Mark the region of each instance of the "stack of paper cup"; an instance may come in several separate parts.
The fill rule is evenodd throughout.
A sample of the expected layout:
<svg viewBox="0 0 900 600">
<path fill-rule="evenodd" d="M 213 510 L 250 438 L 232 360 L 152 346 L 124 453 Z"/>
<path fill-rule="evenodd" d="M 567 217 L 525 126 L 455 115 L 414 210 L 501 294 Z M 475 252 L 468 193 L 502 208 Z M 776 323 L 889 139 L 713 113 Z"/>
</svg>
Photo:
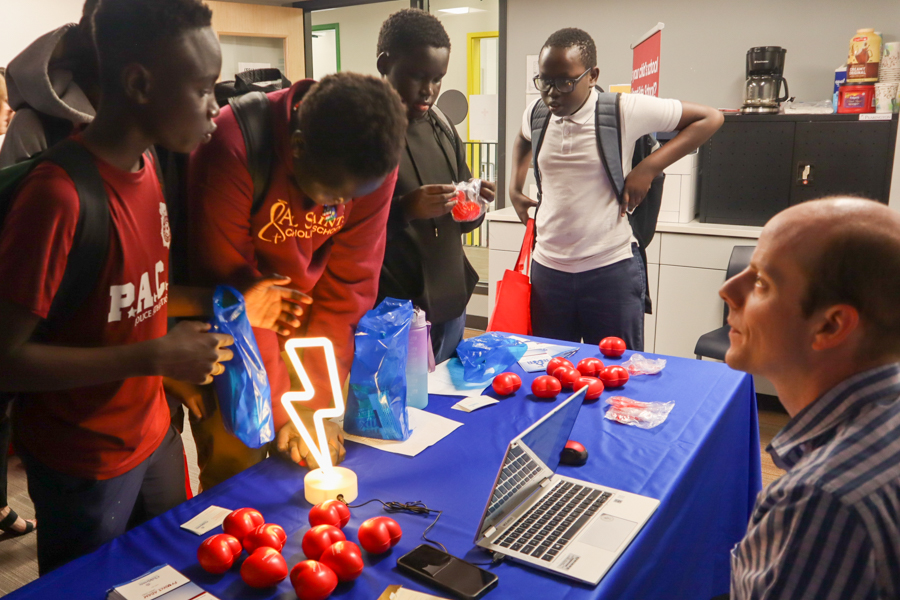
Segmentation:
<svg viewBox="0 0 900 600">
<path fill-rule="evenodd" d="M 875 83 L 875 113 L 889 113 L 894 112 L 895 101 L 898 96 L 898 88 L 900 84 L 896 83 Z"/>
<path fill-rule="evenodd" d="M 900 82 L 900 42 L 890 42 L 883 44 L 882 57 L 879 73 L 879 81 L 876 85 L 875 94 L 876 98 L 876 112 L 897 112 L 900 107 L 900 97 L 898 97 L 898 90 Z M 887 101 L 890 94 L 891 101 Z"/>
</svg>

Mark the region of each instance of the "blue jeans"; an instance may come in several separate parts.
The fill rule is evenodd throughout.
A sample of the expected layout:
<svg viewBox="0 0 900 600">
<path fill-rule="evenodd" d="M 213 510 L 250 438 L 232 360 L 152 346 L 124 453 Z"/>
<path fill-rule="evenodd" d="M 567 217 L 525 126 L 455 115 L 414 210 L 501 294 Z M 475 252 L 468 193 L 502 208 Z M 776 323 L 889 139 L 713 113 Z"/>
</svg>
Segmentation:
<svg viewBox="0 0 900 600">
<path fill-rule="evenodd" d="M 51 469 L 35 459 L 21 448 L 16 448 L 25 465 L 29 492 L 34 504 L 36 516 L 40 525 L 37 529 L 37 549 L 40 576 L 78 557 L 89 553 L 131 528 L 163 513 L 186 500 L 183 447 L 181 437 L 171 425 L 169 431 L 158 448 L 146 459 L 127 473 L 105 480 L 91 480 L 67 475 Z"/>
<path fill-rule="evenodd" d="M 532 330 L 535 336 L 596 345 L 603 337 L 614 336 L 622 338 L 630 350 L 643 351 L 644 299 L 646 294 L 644 268 L 636 245 L 632 245 L 632 258 L 603 267 L 579 273 L 568 273 L 549 268 L 533 261 L 531 273 L 532 290 L 531 295 Z"/>
</svg>

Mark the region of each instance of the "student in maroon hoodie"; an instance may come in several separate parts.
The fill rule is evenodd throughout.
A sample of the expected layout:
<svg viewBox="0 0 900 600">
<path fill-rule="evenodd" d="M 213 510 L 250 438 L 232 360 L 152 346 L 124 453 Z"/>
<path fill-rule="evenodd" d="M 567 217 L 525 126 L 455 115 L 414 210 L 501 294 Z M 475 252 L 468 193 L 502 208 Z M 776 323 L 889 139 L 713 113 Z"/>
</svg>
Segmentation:
<svg viewBox="0 0 900 600">
<path fill-rule="evenodd" d="M 328 337 L 334 344 L 341 381 L 347 378 L 353 357 L 353 334 L 359 319 L 374 306 L 385 245 L 386 225 L 407 123 L 402 101 L 389 84 L 368 76 L 343 73 L 324 78 L 319 84 L 307 79 L 296 83 L 291 88 L 269 93 L 276 158 L 272 165 L 267 194 L 261 208 L 252 215 L 253 184 L 241 130 L 230 107 L 225 107 L 216 121 L 218 127 L 211 142 L 198 149 L 190 159 L 188 190 L 191 270 L 197 283 L 222 280 L 240 284 L 264 273 L 278 273 L 291 279 L 290 286 L 313 297 L 302 329 L 284 327 L 281 336 L 270 330 L 254 329 L 270 383 L 278 449 L 302 465 L 312 458 L 280 404 L 281 395 L 290 390 L 290 378 L 280 350 L 284 338 L 299 335 Z M 204 490 L 266 457 L 267 448 L 252 450 L 224 431 L 217 407 L 207 398 L 201 420 L 193 425 Z M 332 400 L 323 356 L 306 356 L 305 363 L 318 394 L 301 415 L 311 423 L 312 409 L 329 405 Z M 342 437 L 338 426 L 326 422 L 333 462 L 343 459 Z M 284 325 L 297 320 L 285 314 Z"/>
</svg>

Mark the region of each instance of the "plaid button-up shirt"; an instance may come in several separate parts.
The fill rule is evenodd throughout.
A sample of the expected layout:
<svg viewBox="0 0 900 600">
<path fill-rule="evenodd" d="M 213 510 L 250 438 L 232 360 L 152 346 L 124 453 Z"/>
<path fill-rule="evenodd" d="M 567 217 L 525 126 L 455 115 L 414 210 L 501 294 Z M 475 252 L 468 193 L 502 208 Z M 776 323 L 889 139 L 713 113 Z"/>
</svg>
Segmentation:
<svg viewBox="0 0 900 600">
<path fill-rule="evenodd" d="M 732 600 L 761 599 L 900 599 L 900 364 L 890 364 L 854 375 L 799 412 L 767 447 L 775 463 L 788 472 L 760 493 L 745 537 L 732 552 Z"/>
</svg>

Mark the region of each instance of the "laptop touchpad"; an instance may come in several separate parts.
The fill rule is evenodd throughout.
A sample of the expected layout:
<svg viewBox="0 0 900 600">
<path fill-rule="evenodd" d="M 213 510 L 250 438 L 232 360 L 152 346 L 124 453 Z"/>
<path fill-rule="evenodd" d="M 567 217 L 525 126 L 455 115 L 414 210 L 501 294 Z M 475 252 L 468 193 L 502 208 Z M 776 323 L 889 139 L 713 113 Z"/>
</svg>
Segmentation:
<svg viewBox="0 0 900 600">
<path fill-rule="evenodd" d="M 585 543 L 598 548 L 612 552 L 616 551 L 628 537 L 635 528 L 638 523 L 607 514 L 601 514 L 577 541 L 581 543 Z"/>
</svg>

